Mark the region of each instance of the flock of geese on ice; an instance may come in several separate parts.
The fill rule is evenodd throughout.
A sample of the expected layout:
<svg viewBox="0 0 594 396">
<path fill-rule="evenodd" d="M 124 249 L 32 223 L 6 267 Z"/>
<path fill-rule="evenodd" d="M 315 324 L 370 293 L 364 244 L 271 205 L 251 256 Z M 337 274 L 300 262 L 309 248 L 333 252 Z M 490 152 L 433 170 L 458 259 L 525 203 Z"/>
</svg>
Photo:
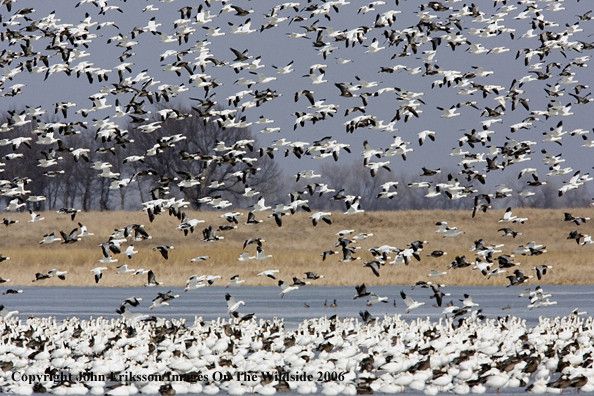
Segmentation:
<svg viewBox="0 0 594 396">
<path fill-rule="evenodd" d="M 425 94 L 390 85 L 392 76 L 429 77 L 433 90 L 455 90 L 457 94 L 478 99 L 438 108 L 445 123 L 472 108 L 481 110 L 481 126 L 464 134 L 449 155 L 460 159 L 459 179 L 450 174 L 446 183 L 428 181 L 442 170 L 423 168 L 420 181 L 409 183 L 408 188 L 426 188 L 428 198 L 474 199 L 473 217 L 489 209 L 493 199 L 505 199 L 515 192 L 501 184 L 494 193 L 480 193 L 468 183 L 485 185 L 488 173 L 518 168 L 538 144 L 561 143 L 564 135 L 583 138 L 585 149 L 594 147 L 587 129 L 564 130 L 563 118 L 573 116 L 572 107 L 585 106 L 592 101 L 587 85 L 578 82 L 594 44 L 584 41 L 592 12 L 575 15 L 571 11 L 578 1 L 496 1 L 459 5 L 457 0 L 423 3 L 407 15 L 383 1 L 357 4 L 342 0 L 273 5 L 259 30 L 251 27 L 257 4 L 207 0 L 197 6 L 179 5 L 180 18 L 167 24 L 158 8 L 178 7 L 173 0 L 147 5 L 134 20 L 147 22 L 126 33 L 107 17 L 126 10 L 105 0 L 83 0 L 74 5 L 87 13 L 81 22 L 67 23 L 61 9 L 41 17 L 33 8 L 19 8 L 16 0 L 0 0 L 2 41 L 0 87 L 3 102 L 35 90 L 22 76 L 42 75 L 45 81 L 64 74 L 79 87 L 86 76 L 90 87 L 103 86 L 89 97 L 92 108 L 60 100 L 51 109 L 29 106 L 23 111 L 11 110 L 0 131 L 5 136 L 30 126 L 34 135 L 0 139 L 10 151 L 1 158 L 5 161 L 18 161 L 33 144 L 48 146 L 38 164 L 46 177 L 61 177 L 61 153 L 72 155 L 80 166 L 117 150 L 129 150 L 123 164 L 139 162 L 184 143 L 188 135 L 161 136 L 147 152 L 137 152 L 128 132 L 115 120 L 127 120 L 139 133 L 154 133 L 164 121 L 198 117 L 224 128 L 264 127 L 260 134 L 280 133 L 273 120 L 252 114 L 283 95 L 275 89 L 299 62 L 273 66 L 278 77 L 263 75 L 264 62 L 274 59 L 274 52 L 253 56 L 249 50 L 229 49 L 235 58 L 223 61 L 221 49 L 209 46 L 223 35 L 265 34 L 284 25 L 298 31 L 287 34 L 289 40 L 307 40 L 327 64 L 316 63 L 303 72 L 317 90 L 324 90 L 336 69 L 393 50 L 392 60 L 421 59 L 418 67 L 399 65 L 377 67 L 385 82 L 371 82 L 356 74 L 356 83 L 334 81 L 335 93 L 352 105 L 343 114 L 362 113 L 344 123 L 347 133 L 365 129 L 390 133 L 427 110 Z M 542 319 L 533 329 L 517 318 L 485 319 L 469 295 L 444 307 L 445 318 L 435 322 L 420 319 L 408 323 L 399 317 L 372 318 L 368 311 L 360 311 L 361 319 L 307 319 L 294 331 L 286 331 L 281 320 L 257 322 L 254 315 L 237 312 L 246 303 L 226 294 L 229 319 L 206 323 L 198 318 L 193 325 L 132 313 L 127 306 L 137 307 L 142 299 L 133 297 L 121 303 L 119 320 L 38 319 L 18 320 L 15 312 L 1 306 L 0 366 L 2 391 L 18 394 L 50 391 L 55 394 L 216 393 L 223 390 L 230 394 L 284 392 L 342 394 L 396 393 L 410 389 L 432 394 L 448 391 L 460 394 L 512 387 L 535 393 L 560 393 L 566 386 L 593 392 L 592 321 L 576 310 L 564 318 Z M 260 195 L 249 183 L 250 177 L 258 172 L 257 159 L 283 149 L 286 156 L 338 159 L 342 150 L 351 153 L 351 146 L 326 136 L 313 142 L 289 141 L 286 136 L 254 152 L 254 140 L 218 142 L 210 153 L 180 152 L 180 161 L 202 161 L 205 167 L 231 164 L 239 170 L 231 175 L 245 185 L 244 198 Z M 344 381 L 245 380 L 84 382 L 12 381 L 14 371 L 29 376 L 62 372 L 81 373 L 180 374 L 226 372 L 342 372 Z M 477 256 L 473 263 L 460 255 L 451 262 L 451 270 L 472 266 L 488 277 L 506 274 L 511 287 L 545 276 L 551 266 L 536 266 L 532 276 L 517 268 L 513 256 L 546 254 L 546 247 L 531 241 L 508 254 L 479 238 L 471 249 Z M 109 161 L 95 160 L 91 166 L 111 182 L 111 190 L 126 188 L 140 177 L 160 176 L 150 200 L 141 204 L 151 223 L 163 211 L 179 218 L 178 230 L 192 234 L 202 221 L 190 218 L 182 211 L 191 204 L 182 198 L 165 198 L 173 178 L 147 170 L 126 178 L 113 171 Z M 488 48 L 479 43 L 508 37 L 535 45 L 518 51 L 514 67 L 527 67 L 526 76 L 509 81 L 509 88 L 487 83 L 493 72 L 477 65 L 466 71 L 445 70 L 438 63 L 461 51 L 492 58 L 511 50 L 502 46 Z M 290 194 L 292 202 L 269 207 L 261 196 L 252 207 L 244 225 L 258 225 L 257 215 L 270 210 L 277 225 L 299 208 L 312 212 L 304 195 L 333 194 L 332 200 L 346 202 L 346 216 L 364 212 L 358 197 L 311 179 L 321 177 L 312 170 L 298 171 L 295 181 L 313 180 L 303 190 Z M 148 68 L 134 75 L 137 37 L 151 34 L 172 48 L 159 56 L 168 82 L 189 78 L 189 84 L 160 83 Z M 293 130 L 339 117 L 339 108 L 309 88 L 283 94 L 300 103 L 307 99 L 309 111 L 296 111 Z M 404 161 L 414 151 L 407 139 L 397 135 L 389 148 L 374 148 L 372 134 L 363 142 L 363 164 L 373 176 L 392 169 L 386 157 L 401 156 Z M 101 264 L 114 264 L 118 253 L 132 258 L 137 252 L 131 242 L 152 239 L 143 225 L 134 224 L 115 231 L 102 246 Z M 425 241 L 413 241 L 403 249 L 385 245 L 368 249 L 375 258 L 362 264 L 379 277 L 383 265 L 418 261 Z M 7 212 L 21 211 L 47 199 L 26 189 L 30 179 L 25 175 L 1 182 Z M 593 179 L 562 164 L 566 159 L 540 149 L 550 177 L 573 175 L 558 190 L 559 197 Z M 345 263 L 359 260 L 354 244 L 374 234 L 344 230 L 338 233 L 337 250 L 321 252 L 323 261 L 337 252 Z M 87 49 L 99 40 L 99 30 L 116 32 L 106 43 L 121 49 L 118 65 L 108 70 Z M 507 137 L 500 146 L 494 145 L 496 125 L 500 123 L 512 133 L 523 132 L 550 120 L 554 122 L 541 143 Z M 72 244 L 92 235 L 80 221 L 74 231 L 46 234 L 39 244 Z M 530 188 L 516 193 L 524 199 L 536 194 L 545 183 L 535 167 L 525 167 L 518 175 Z M 190 115 L 166 106 L 169 100 L 187 91 L 204 94 Z M 369 113 L 367 106 L 393 94 L 395 116 L 388 124 Z M 84 147 L 68 147 L 68 136 L 92 131 L 106 146 L 94 152 Z M 222 240 L 221 232 L 237 228 L 239 211 L 222 214 L 230 225 L 203 229 L 203 241 Z M 281 297 L 324 276 L 308 271 L 304 279 L 278 280 Z M 546 110 L 534 109 L 525 90 L 546 80 Z M 530 309 L 557 304 L 539 287 L 519 294 L 530 299 Z M 522 235 L 511 227 L 529 220 L 515 216 L 509 207 L 501 221 L 505 237 Z M 146 287 L 163 285 L 152 270 L 132 270 L 125 264 L 117 266 L 117 274 L 147 275 Z M 238 261 L 267 260 L 261 237 L 246 240 L 244 246 L 257 245 L 255 257 L 244 251 Z M 195 275 L 188 279 L 185 292 L 213 284 L 221 276 Z M 219 107 L 214 97 L 224 84 L 240 86 L 242 90 L 226 98 L 229 109 Z M 389 301 L 359 284 L 353 299 L 366 298 L 368 306 Z M 350 30 L 336 30 L 329 26 L 346 10 L 356 10 Z M 430 288 L 438 308 L 447 295 L 437 283 L 421 281 L 412 287 Z M 179 189 L 200 185 L 202 176 L 180 171 Z M 397 198 L 397 182 L 386 182 L 376 199 Z M 217 195 L 199 200 L 215 209 L 226 209 L 231 203 Z M 419 146 L 440 140 L 439 133 L 427 129 L 417 134 Z M 149 308 L 165 306 L 180 295 L 159 292 Z M 452 239 L 464 232 L 441 221 L 436 232 Z M 35 275 L 34 283 L 55 277 L 65 279 L 66 271 L 54 269 Z M 311 213 L 313 227 L 322 222 L 332 224 L 333 211 Z M 344 43 L 346 53 L 362 46 L 367 49 L 355 59 L 335 58 Z M 231 67 L 239 78 L 231 84 L 211 76 Z M 575 230 L 567 237 L 582 245 L 593 244 L 591 237 Z M 408 313 L 425 304 L 401 292 Z M 525 22 L 526 33 L 503 25 L 504 21 Z M 146 102 L 166 105 L 152 119 Z M 231 14 L 230 28 L 215 26 L 222 14 Z M 153 248 L 167 260 L 173 246 L 160 245 Z M 98 284 L 107 267 L 101 266 L 90 269 Z M 579 225 L 590 219 L 566 214 L 564 220 Z M 513 113 L 528 112 L 521 122 L 506 124 Z M 64 118 L 61 122 L 42 121 L 48 111 Z M 75 219 L 80 209 L 63 208 L 58 212 Z M 238 274 L 228 281 L 227 288 L 245 284 Z M 43 214 L 30 211 L 32 224 L 43 221 Z M 257 274 L 277 280 L 278 269 Z M 370 25 L 353 22 L 376 14 Z M 434 269 L 428 276 L 433 279 L 448 274 Z M 563 14 L 565 26 L 548 19 Z M 470 153 L 470 149 L 486 146 L 489 152 Z M 104 114 L 89 126 L 88 115 Z M 4 223 L 9 228 L 18 221 L 5 216 Z M 426 256 L 440 257 L 448 253 L 436 250 Z M 21 294 L 23 290 L 7 289 L 3 294 Z M 213 181 L 210 188 L 222 186 L 225 180 Z M 209 260 L 202 255 L 191 261 Z"/>
</svg>

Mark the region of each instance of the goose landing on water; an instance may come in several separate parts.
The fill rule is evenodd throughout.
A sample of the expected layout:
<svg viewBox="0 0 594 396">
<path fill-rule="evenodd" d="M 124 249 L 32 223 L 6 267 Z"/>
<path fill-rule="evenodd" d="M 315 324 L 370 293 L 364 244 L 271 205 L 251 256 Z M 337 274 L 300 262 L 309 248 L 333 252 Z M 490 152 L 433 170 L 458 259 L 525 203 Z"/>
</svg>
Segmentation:
<svg viewBox="0 0 594 396">
<path fill-rule="evenodd" d="M 5 318 L 5 320 L 15 315 L 19 314 L 19 311 L 15 310 L 16 311 L 8 311 L 8 310 L 4 305 L 0 305 L 0 316 L 1 314 L 4 320 Z"/>
<path fill-rule="evenodd" d="M 231 316 L 233 312 L 237 311 L 241 305 L 245 305 L 245 301 L 236 301 L 236 299 L 229 294 L 228 293 L 224 296 L 227 302 L 228 312 Z"/>
<path fill-rule="evenodd" d="M 371 292 L 371 297 L 367 302 L 367 306 L 372 306 L 373 304 L 380 303 L 387 303 L 388 301 L 388 297 L 380 297 L 375 294 L 376 293 Z"/>
<path fill-rule="evenodd" d="M 286 294 L 294 290 L 297 290 L 301 287 L 297 286 L 292 286 L 290 285 L 286 282 L 282 280 L 279 280 L 278 284 L 281 288 L 281 290 L 280 297 L 283 298 L 285 294 Z"/>
<path fill-rule="evenodd" d="M 401 296 L 407 306 L 406 314 L 407 312 L 407 315 L 411 311 L 421 306 L 425 305 L 425 302 L 421 302 L 415 301 L 409 296 L 408 296 L 403 292 L 405 291 L 401 291 Z"/>
</svg>

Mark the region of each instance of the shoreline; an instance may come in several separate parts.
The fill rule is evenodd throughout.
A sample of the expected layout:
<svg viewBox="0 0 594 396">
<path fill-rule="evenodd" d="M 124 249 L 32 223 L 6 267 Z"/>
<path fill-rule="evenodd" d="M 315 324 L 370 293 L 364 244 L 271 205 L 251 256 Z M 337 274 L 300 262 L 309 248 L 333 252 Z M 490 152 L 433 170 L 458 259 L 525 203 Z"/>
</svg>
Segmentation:
<svg viewBox="0 0 594 396">
<path fill-rule="evenodd" d="M 267 221 L 254 226 L 243 225 L 247 212 L 240 219 L 237 229 L 216 233 L 225 238 L 215 242 L 203 242 L 201 228 L 185 236 L 175 229 L 180 221 L 163 213 L 151 224 L 142 212 L 98 212 L 80 213 L 74 222 L 62 215 L 42 213 L 47 219 L 37 224 L 28 224 L 26 213 L 13 213 L 12 217 L 20 222 L 0 230 L 0 254 L 11 259 L 0 263 L 0 277 L 12 280 L 2 286 L 10 288 L 29 286 L 104 286 L 108 287 L 141 286 L 147 282 L 147 275 L 116 274 L 116 266 L 126 263 L 129 268 L 151 270 L 166 287 L 183 286 L 191 275 L 217 275 L 221 277 L 215 284 L 224 286 L 233 275 L 240 275 L 246 286 L 274 286 L 280 278 L 289 283 L 294 276 L 303 280 L 308 270 L 324 276 L 313 283 L 325 286 L 335 286 L 412 284 L 421 280 L 450 285 L 481 285 L 504 286 L 508 283 L 507 276 L 517 268 L 529 275 L 536 275 L 532 268 L 538 265 L 553 266 L 542 280 L 531 279 L 528 284 L 594 285 L 594 272 L 589 270 L 593 246 L 581 246 L 566 237 L 573 230 L 590 235 L 594 234 L 593 222 L 587 222 L 579 226 L 563 221 L 563 212 L 588 213 L 586 208 L 549 210 L 516 208 L 513 212 L 530 219 L 524 223 L 510 225 L 523 233 L 515 238 L 505 237 L 498 230 L 505 225 L 497 221 L 503 216 L 504 210 L 492 210 L 473 219 L 470 211 L 437 211 L 368 212 L 349 217 L 333 211 L 333 225 L 322 223 L 313 228 L 307 212 L 285 217 L 281 228 L 261 214 Z M 514 255 L 520 266 L 507 269 L 508 273 L 488 279 L 473 268 L 447 269 L 456 256 L 465 256 L 469 262 L 475 262 L 475 253 L 469 250 L 480 237 L 488 244 L 505 245 L 496 249 L 494 256 L 510 253 L 520 245 L 533 241 L 546 247 L 546 253 L 536 256 Z M 131 243 L 138 252 L 130 259 L 124 255 L 112 255 L 118 262 L 107 264 L 98 262 L 102 255 L 99 245 L 107 240 L 113 230 L 131 224 L 143 224 L 152 238 L 142 241 L 132 241 L 121 243 L 122 251 Z M 427 241 L 420 253 L 420 261 L 412 260 L 409 265 L 389 264 L 380 267 L 380 276 L 376 277 L 363 263 L 375 259 L 368 249 L 388 245 L 402 249 L 415 240 Z M 327 250 L 340 251 L 337 233 L 345 228 L 374 235 L 350 245 L 357 248 L 355 256 L 361 258 L 348 263 L 342 263 L 340 252 L 322 260 L 322 252 Z M 73 244 L 39 245 L 44 234 L 53 232 L 58 236 L 60 230 L 70 231 L 80 220 L 94 235 Z M 245 240 L 259 236 L 267 241 L 262 245 L 266 255 L 273 256 L 265 260 L 237 261 L 243 252 L 256 256 L 256 245 L 243 247 Z M 206 221 L 203 228 L 227 224 L 219 212 L 188 212 L 188 216 Z M 444 238 L 437 232 L 437 221 L 444 221 L 465 233 L 454 238 Z M 65 282 L 54 278 L 32 283 L 36 272 L 45 273 L 54 268 L 67 273 Z M 152 248 L 160 245 L 174 246 L 167 261 Z M 96 285 L 91 268 L 108 267 Z M 264 270 L 279 270 L 276 280 L 256 275 Z M 433 268 L 448 274 L 434 279 L 427 276 Z M 448 254 L 438 258 L 426 256 L 434 250 L 445 250 Z M 194 263 L 189 260 L 199 256 L 210 256 L 204 261 Z"/>
</svg>

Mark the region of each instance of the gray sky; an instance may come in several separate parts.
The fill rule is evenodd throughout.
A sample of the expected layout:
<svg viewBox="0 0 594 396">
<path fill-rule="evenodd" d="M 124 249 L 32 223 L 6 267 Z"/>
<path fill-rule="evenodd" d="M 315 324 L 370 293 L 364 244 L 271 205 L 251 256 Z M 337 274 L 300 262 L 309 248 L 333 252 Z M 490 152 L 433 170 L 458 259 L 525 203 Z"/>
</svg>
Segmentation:
<svg viewBox="0 0 594 396">
<path fill-rule="evenodd" d="M 251 56 L 260 56 L 263 67 L 256 71 L 278 79 L 265 85 L 257 84 L 250 88 L 255 91 L 269 88 L 281 93 L 281 97 L 245 112 L 248 121 L 255 122 L 262 115 L 275 121 L 272 126 L 281 128 L 281 132 L 257 135 L 262 145 L 267 145 L 280 138 L 310 142 L 326 136 L 351 145 L 352 155 L 341 151 L 339 163 L 362 162 L 363 141 L 368 140 L 373 148 L 387 149 L 397 134 L 414 149 L 405 162 L 398 156 L 381 159 L 391 161 L 392 172 L 420 173 L 422 165 L 431 168 L 455 169 L 462 158 L 448 156 L 465 130 L 481 129 L 482 109 L 497 107 L 496 93 L 483 98 L 480 92 L 469 96 L 459 95 L 456 87 L 431 88 L 433 82 L 444 76 L 422 76 L 423 72 L 411 76 L 405 69 L 391 74 L 377 73 L 382 66 L 403 65 L 410 69 L 424 65 L 422 51 L 431 50 L 431 42 L 420 46 L 418 54 L 392 59 L 393 54 L 401 52 L 406 41 L 390 48 L 382 33 L 387 29 L 402 31 L 419 23 L 419 2 L 402 0 L 397 7 L 392 0 L 365 14 L 357 12 L 364 3 L 355 1 L 330 11 L 331 21 L 304 11 L 282 10 L 277 15 L 291 19 L 299 14 L 309 19 L 301 22 L 280 22 L 278 27 L 245 35 L 232 34 L 229 22 L 239 25 L 251 17 L 252 29 L 259 29 L 276 1 L 236 1 L 232 3 L 255 12 L 243 17 L 219 12 L 224 5 L 215 1 L 209 9 L 216 17 L 205 26 L 220 27 L 226 36 L 207 38 L 201 25 L 189 25 L 197 31 L 182 45 L 160 43 L 160 36 L 146 32 L 137 37 L 138 44 L 131 49 L 136 55 L 125 61 L 133 62 L 131 78 L 147 68 L 149 75 L 163 83 L 190 86 L 187 71 L 181 70 L 182 77 L 162 71 L 175 57 L 160 61 L 158 56 L 169 49 L 182 50 L 193 48 L 195 43 L 208 38 L 210 53 L 219 60 L 233 62 L 232 47 L 240 51 L 248 49 Z M 18 0 L 10 13 L 2 6 L 4 23 L 19 9 L 32 6 L 36 11 L 29 16 L 37 21 L 54 10 L 61 23 L 79 24 L 88 12 L 92 22 L 114 21 L 118 27 L 90 28 L 90 32 L 98 35 L 86 50 L 93 55 L 83 59 L 93 62 L 96 67 L 112 69 L 121 62 L 116 58 L 123 50 L 107 40 L 119 33 L 129 36 L 133 27 L 144 27 L 154 17 L 161 32 L 171 35 L 176 31 L 172 23 L 180 17 L 179 8 L 191 4 L 180 0 L 167 3 L 154 1 L 124 2 L 112 0 L 107 4 L 122 7 L 123 13 L 113 10 L 101 16 L 97 7 L 72 1 L 55 2 Z M 472 79 L 475 83 L 505 86 L 504 96 L 513 79 L 536 74 L 528 72 L 523 55 L 515 60 L 518 49 L 537 48 L 540 44 L 538 38 L 523 38 L 536 14 L 530 13 L 527 19 L 515 19 L 527 6 L 509 3 L 518 8 L 501 17 L 496 25 L 515 30 L 515 39 L 506 32 L 486 39 L 473 35 L 471 29 L 483 29 L 489 25 L 467 16 L 460 17 L 463 29 L 460 34 L 472 43 L 481 43 L 485 48 L 504 47 L 511 50 L 500 54 L 471 55 L 465 43 L 453 51 L 444 41 L 438 48 L 433 60 L 444 70 L 457 70 L 463 74 L 474 71 L 473 66 L 480 66 L 495 73 L 486 77 Z M 589 149 L 580 146 L 585 143 L 580 136 L 563 136 L 562 145 L 542 142 L 544 133 L 563 119 L 563 131 L 591 130 L 591 105 L 571 105 L 572 117 L 540 117 L 532 129 L 510 133 L 510 126 L 531 115 L 522 106 L 513 112 L 508 100 L 503 122 L 495 124 L 492 145 L 503 146 L 507 137 L 538 142 L 529 156 L 532 161 L 511 166 L 504 172 L 489 172 L 490 187 L 498 183 L 508 174 L 516 175 L 525 167 L 536 167 L 542 179 L 548 179 L 540 150 L 544 149 L 553 154 L 563 153 L 564 166 L 587 173 L 592 165 Z M 362 113 L 356 112 L 344 117 L 346 108 L 362 105 L 361 99 L 338 97 L 340 92 L 334 83 L 358 83 L 354 76 L 379 83 L 378 87 L 355 92 L 376 92 L 379 88 L 396 87 L 424 94 L 419 117 L 397 122 L 398 132 L 384 132 L 362 128 L 348 135 L 343 124 Z M 69 111 L 69 120 L 75 120 L 74 110 L 92 106 L 87 97 L 99 91 L 104 83 L 89 83 L 84 76 L 51 75 L 45 82 L 43 75 L 32 75 L 25 71 L 3 84 L 4 92 L 14 83 L 26 84 L 21 95 L 1 99 L 3 109 L 42 106 L 53 114 L 53 102 L 71 101 L 78 105 Z M 386 48 L 376 53 L 365 53 L 369 49 L 359 44 L 347 49 L 344 42 L 334 42 L 324 34 L 324 40 L 337 48 L 324 60 L 312 45 L 317 33 L 308 33 L 308 39 L 293 39 L 286 37 L 289 32 L 304 33 L 303 27 L 319 20 L 319 27 L 330 27 L 335 31 L 373 25 L 376 16 L 390 10 L 401 11 L 393 25 L 367 31 L 364 45 L 370 45 L 375 38 Z M 302 89 L 314 90 L 316 99 L 341 106 L 334 118 L 293 129 L 295 111 L 312 112 L 306 98 L 294 103 L 294 93 Z M 544 19 L 559 24 L 544 30 L 562 33 L 592 6 L 587 1 L 557 1 L 565 10 L 549 12 L 549 2 L 536 2 Z M 237 74 L 229 67 L 216 68 L 209 64 L 205 72 L 223 84 L 214 90 L 218 103 L 227 107 L 225 98 L 245 88 L 234 84 L 239 77 L 258 79 L 245 69 Z M 530 110 L 545 110 L 551 99 L 546 97 L 545 87 L 561 81 L 560 70 L 553 68 L 549 80 L 528 82 L 521 88 L 526 92 L 519 96 L 530 99 Z M 393 118 L 399 105 L 396 94 L 388 92 L 370 99 L 365 114 L 375 116 L 386 124 Z M 278 155 L 279 164 L 288 175 L 307 169 L 318 170 L 323 163 L 333 162 L 332 157 L 321 160 L 288 158 Z M 543 63 L 558 62 L 564 67 L 575 58 L 589 56 L 591 51 L 576 52 L 552 50 Z M 443 119 L 437 106 L 445 108 L 468 100 L 476 102 L 481 111 L 468 106 L 459 109 L 460 117 Z M 307 75 L 311 64 L 326 64 L 325 83 L 315 86 Z M 205 97 L 202 89 L 192 88 L 170 103 L 188 106 L 197 104 L 189 97 Z M 570 70 L 579 84 L 594 86 L 589 68 L 572 66 Z M 580 21 L 582 31 L 568 37 L 570 41 L 591 41 L 592 21 Z M 464 2 L 445 3 L 453 10 L 442 12 L 428 10 L 436 22 L 463 8 Z M 491 1 L 477 2 L 485 19 L 503 11 Z M 50 64 L 63 63 L 57 54 L 45 50 L 48 38 L 32 42 L 34 50 L 52 55 Z M 436 131 L 436 140 L 419 147 L 417 133 L 424 130 Z M 271 65 L 284 66 L 292 61 L 295 72 L 279 76 Z M 558 98 L 563 105 L 576 102 L 568 95 L 576 84 L 562 85 L 566 95 Z M 103 118 L 114 113 L 112 108 L 93 113 L 86 119 Z M 488 148 L 479 146 L 463 148 L 473 153 L 488 152 Z M 19 50 L 19 44 L 11 46 L 5 41 L 0 44 L 1 49 Z M 160 9 L 155 12 L 141 12 L 149 3 Z M 110 74 L 108 84 L 118 81 L 116 71 Z M 353 60 L 345 65 L 337 64 L 336 58 Z M 432 32 L 431 37 L 443 37 L 447 32 Z M 115 104 L 116 95 L 109 95 L 106 102 Z M 13 30 L 27 26 L 20 18 L 21 26 L 7 27 Z M 192 62 L 197 54 L 189 54 L 184 59 Z M 264 127 L 253 125 L 252 130 L 256 133 Z M 129 94 L 119 99 L 123 103 L 130 98 Z M 569 181 L 570 175 L 556 177 Z M 299 10 L 313 3 L 302 3 Z M 485 163 L 476 165 L 477 170 L 484 167 Z M 530 64 L 539 62 L 535 55 Z M 458 31 L 453 24 L 451 34 Z M 193 9 L 193 21 L 198 10 Z M 589 87 L 580 94 L 591 92 Z M 9 68 L 19 64 L 17 59 Z"/>
</svg>

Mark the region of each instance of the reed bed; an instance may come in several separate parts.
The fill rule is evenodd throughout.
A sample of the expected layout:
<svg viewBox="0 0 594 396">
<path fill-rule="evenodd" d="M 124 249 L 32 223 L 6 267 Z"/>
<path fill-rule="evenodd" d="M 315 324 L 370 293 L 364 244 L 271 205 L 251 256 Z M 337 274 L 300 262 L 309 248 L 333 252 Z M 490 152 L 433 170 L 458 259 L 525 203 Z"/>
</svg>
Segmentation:
<svg viewBox="0 0 594 396">
<path fill-rule="evenodd" d="M 134 269 L 153 270 L 158 280 L 166 286 L 184 286 L 188 276 L 205 274 L 222 276 L 214 285 L 225 285 L 230 277 L 237 274 L 250 286 L 277 285 L 277 280 L 255 275 L 264 270 L 279 269 L 278 278 L 291 282 L 292 277 L 303 278 L 306 271 L 312 271 L 324 276 L 313 284 L 350 286 L 364 282 L 368 285 L 413 284 L 421 279 L 448 285 L 507 285 L 506 274 L 489 279 L 470 267 L 456 270 L 447 269 L 455 257 L 465 255 L 469 261 L 474 261 L 474 253 L 469 251 L 476 239 L 483 238 L 487 244 L 505 244 L 500 254 L 508 254 L 518 246 L 533 241 L 546 246 L 547 253 L 537 256 L 516 256 L 515 261 L 522 264 L 517 267 L 529 275 L 535 275 L 533 267 L 543 264 L 553 267 L 542 280 L 531 279 L 528 284 L 556 284 L 575 285 L 594 284 L 594 272 L 591 268 L 594 246 L 582 246 L 567 238 L 569 232 L 576 229 L 585 234 L 593 234 L 593 222 L 577 225 L 563 221 L 565 211 L 581 216 L 588 216 L 589 209 L 546 210 L 515 208 L 514 215 L 529 218 L 524 224 L 498 223 L 504 212 L 500 209 L 478 214 L 473 220 L 469 211 L 420 211 L 368 212 L 353 216 L 333 211 L 331 226 L 321 222 L 314 228 L 307 212 L 283 217 L 283 227 L 278 227 L 268 213 L 255 214 L 264 222 L 257 225 L 245 225 L 247 211 L 241 216 L 237 229 L 216 233 L 225 238 L 215 242 L 202 242 L 202 229 L 211 225 L 215 227 L 229 223 L 219 216 L 224 212 L 186 212 L 190 218 L 204 220 L 191 235 L 185 236 L 176 227 L 179 223 L 177 218 L 162 213 L 151 223 L 143 212 L 95 212 L 79 213 L 73 222 L 69 216 L 49 212 L 41 213 L 46 219 L 37 223 L 28 223 L 28 213 L 11 213 L 9 217 L 20 222 L 1 229 L 0 252 L 11 259 L 0 263 L 0 277 L 12 280 L 2 286 L 96 286 L 91 268 L 108 267 L 98 285 L 112 287 L 143 286 L 148 277 L 116 274 L 116 266 L 125 264 Z M 119 263 L 105 265 L 96 261 L 102 258 L 100 243 L 107 241 L 112 231 L 130 224 L 144 224 L 152 239 L 130 243 L 140 252 L 131 259 L 124 255 L 114 255 Z M 421 262 L 413 261 L 408 266 L 387 264 L 380 268 L 380 278 L 362 264 L 374 258 L 367 249 L 387 244 L 401 249 L 414 240 L 427 241 L 421 255 Z M 341 254 L 335 254 L 322 261 L 321 253 L 326 250 L 338 250 L 336 232 L 352 228 L 356 233 L 365 232 L 375 235 L 351 246 L 360 246 L 357 255 L 362 259 L 347 263 L 340 262 Z M 56 242 L 50 245 L 39 245 L 45 234 L 54 232 L 58 238 L 60 229 L 68 234 L 80 221 L 95 235 L 67 245 Z M 257 237 L 265 238 L 264 251 L 273 257 L 260 261 L 238 262 L 245 239 Z M 453 238 L 445 238 L 436 232 L 436 221 L 444 221 L 466 233 Z M 36 272 L 45 273 L 54 268 L 68 271 L 65 282 L 56 278 L 32 283 Z M 174 246 L 167 261 L 154 248 L 159 245 Z M 496 230 L 507 226 L 523 233 L 514 239 Z M 447 271 L 447 275 L 434 279 L 426 277 L 432 269 Z M 440 258 L 426 257 L 433 250 L 445 250 L 448 254 Z M 211 256 L 208 260 L 196 263 L 189 260 L 202 255 Z M 256 245 L 250 245 L 245 250 L 255 257 Z"/>
</svg>

